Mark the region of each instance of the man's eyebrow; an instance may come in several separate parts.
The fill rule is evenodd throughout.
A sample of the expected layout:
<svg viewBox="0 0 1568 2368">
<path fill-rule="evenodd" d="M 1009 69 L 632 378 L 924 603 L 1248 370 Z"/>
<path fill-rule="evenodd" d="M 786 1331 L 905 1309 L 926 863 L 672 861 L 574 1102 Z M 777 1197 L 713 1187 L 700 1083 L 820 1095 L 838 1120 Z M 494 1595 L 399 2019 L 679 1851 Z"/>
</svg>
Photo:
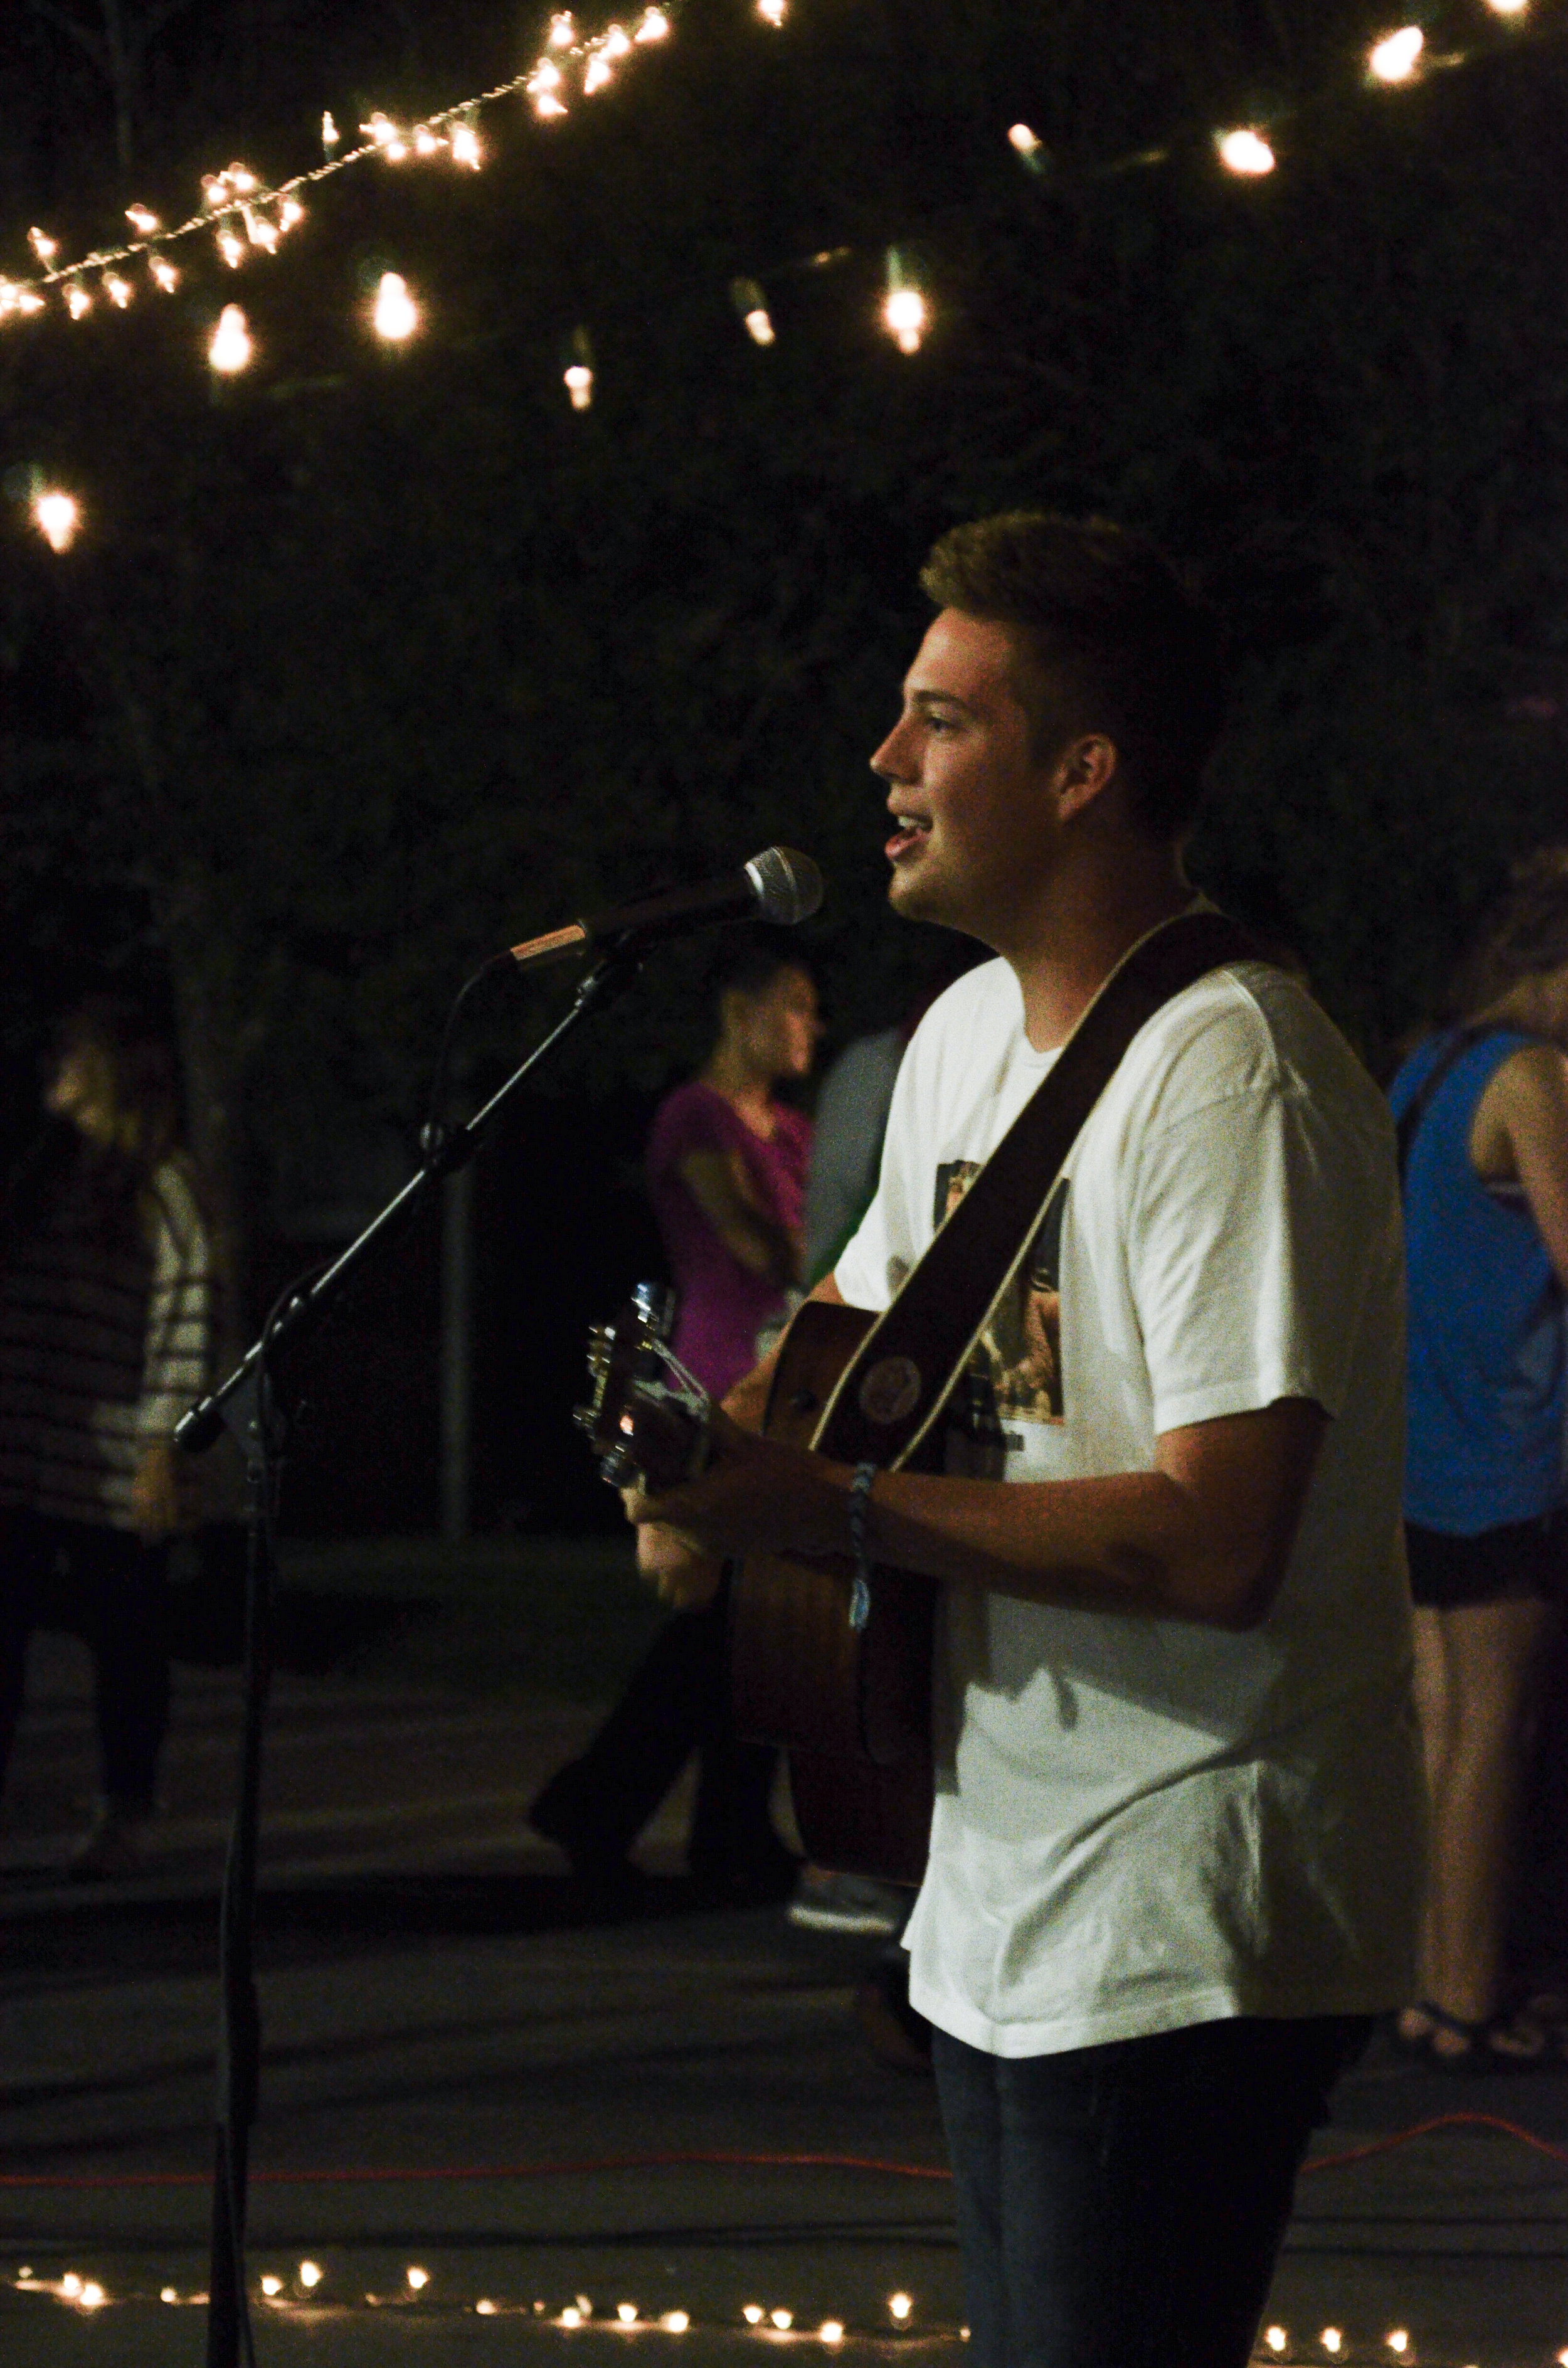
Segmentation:
<svg viewBox="0 0 1568 2368">
<path fill-rule="evenodd" d="M 967 715 L 973 715 L 976 712 L 969 703 L 957 694 L 932 689 L 914 689 L 908 694 L 910 705 L 922 710 L 929 710 L 937 706 L 956 708 Z"/>
</svg>

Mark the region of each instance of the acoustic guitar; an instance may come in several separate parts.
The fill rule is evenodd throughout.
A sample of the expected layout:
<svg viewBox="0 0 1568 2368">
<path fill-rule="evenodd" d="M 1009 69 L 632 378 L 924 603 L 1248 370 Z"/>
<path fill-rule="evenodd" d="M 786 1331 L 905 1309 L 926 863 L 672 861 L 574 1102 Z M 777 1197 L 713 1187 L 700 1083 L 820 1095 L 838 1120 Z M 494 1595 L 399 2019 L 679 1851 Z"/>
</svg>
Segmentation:
<svg viewBox="0 0 1568 2368">
<path fill-rule="evenodd" d="M 931 1736 L 932 1664 L 936 1582 L 916 1575 L 878 1567 L 866 1590 L 857 1590 L 850 1558 L 753 1555 L 732 1566 L 731 1667 L 736 1732 L 787 1750 L 796 1818 L 809 1857 L 820 1866 L 910 1884 L 920 1882 L 926 1856 L 933 1793 Z M 642 1285 L 613 1325 L 594 1332 L 588 1355 L 592 1398 L 576 1412 L 611 1486 L 645 1485 L 653 1494 L 699 1474 L 708 1460 L 710 1400 L 674 1357 L 665 1338 L 665 1293 Z M 808 1301 L 790 1324 L 772 1381 L 763 1434 L 793 1446 L 812 1447 L 831 1393 L 876 1319 L 867 1312 Z"/>
</svg>

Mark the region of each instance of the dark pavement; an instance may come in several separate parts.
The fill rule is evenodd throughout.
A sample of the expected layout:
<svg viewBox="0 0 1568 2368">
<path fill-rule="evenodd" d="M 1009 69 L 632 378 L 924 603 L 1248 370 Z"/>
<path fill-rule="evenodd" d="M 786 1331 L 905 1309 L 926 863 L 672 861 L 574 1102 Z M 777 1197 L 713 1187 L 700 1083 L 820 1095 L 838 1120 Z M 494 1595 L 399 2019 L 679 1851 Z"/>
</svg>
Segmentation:
<svg viewBox="0 0 1568 2368">
<path fill-rule="evenodd" d="M 883 2067 L 860 2043 L 848 2005 L 864 1945 L 791 1933 L 778 1910 L 703 1911 L 678 1877 L 678 1817 L 666 1816 L 644 1853 L 654 1876 L 637 1914 L 606 1918 L 522 1824 L 527 1799 L 590 1723 L 581 1710 L 293 1677 L 279 1685 L 269 1742 L 267 1830 L 260 1936 L 266 2046 L 250 2250 L 260 2362 L 595 2362 L 635 2346 L 646 2359 L 754 2361 L 762 2347 L 958 2360 L 962 2305 L 945 2183 L 938 2126 L 928 2082 Z M 213 1888 L 233 1771 L 234 1680 L 181 1672 L 164 1822 L 146 1877 L 117 1887 L 71 1885 L 57 1874 L 90 1790 L 84 1667 L 73 1645 L 43 1639 L 0 1848 L 0 2363 L 184 2363 L 201 2361 L 215 2010 Z M 1286 2338 L 1273 2358 L 1542 2368 L 1568 2348 L 1568 2166 L 1490 2126 L 1445 2128 L 1305 2179 L 1269 2316 Z M 1325 2158 L 1457 2111 L 1504 2116 L 1568 2152 L 1568 2072 L 1462 2079 L 1419 2074 L 1379 2053 L 1346 2084 L 1313 2154 Z"/>
</svg>

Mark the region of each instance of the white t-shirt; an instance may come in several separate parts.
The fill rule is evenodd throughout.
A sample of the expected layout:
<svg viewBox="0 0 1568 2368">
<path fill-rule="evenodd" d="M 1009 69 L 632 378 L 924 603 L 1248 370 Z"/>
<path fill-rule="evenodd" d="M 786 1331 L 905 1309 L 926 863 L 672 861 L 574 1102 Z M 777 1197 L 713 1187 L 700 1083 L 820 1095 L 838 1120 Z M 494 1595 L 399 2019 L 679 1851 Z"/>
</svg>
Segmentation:
<svg viewBox="0 0 1568 2368">
<path fill-rule="evenodd" d="M 1279 971 L 1251 963 L 1215 973 L 1166 1005 L 1137 1036 L 1075 1145 L 1015 1288 L 994 1314 L 948 1441 L 948 1469 L 1032 1481 L 1151 1469 L 1162 1431 L 1302 1395 L 1332 1416 L 1285 1580 L 1265 1623 L 1243 1634 L 1184 1622 L 1049 1608 L 957 1587 L 947 1591 L 937 1702 L 937 1795 L 927 1872 L 908 1932 L 912 2000 L 935 2024 L 975 2046 L 1007 2057 L 1046 2054 L 1244 2013 L 1278 2017 L 1381 2011 L 1410 1996 L 1426 1814 L 1410 1688 L 1409 1611 L 1401 1526 L 1403 1357 L 1402 1247 L 1392 1124 L 1383 1099 L 1311 996 Z M 849 1304 L 881 1309 L 1052 1063 L 1028 1044 L 1017 978 L 998 961 L 967 974 L 937 1002 L 914 1038 L 894 1093 L 878 1196 L 835 1273 Z"/>
</svg>

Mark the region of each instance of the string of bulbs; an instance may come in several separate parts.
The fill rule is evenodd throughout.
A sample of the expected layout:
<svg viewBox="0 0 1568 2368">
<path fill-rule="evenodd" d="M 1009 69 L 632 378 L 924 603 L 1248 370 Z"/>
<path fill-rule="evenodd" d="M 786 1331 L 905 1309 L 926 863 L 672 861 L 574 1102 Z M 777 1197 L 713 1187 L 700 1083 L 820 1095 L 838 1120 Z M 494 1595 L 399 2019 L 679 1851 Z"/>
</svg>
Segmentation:
<svg viewBox="0 0 1568 2368">
<path fill-rule="evenodd" d="M 542 53 L 517 77 L 407 124 L 375 109 L 347 147 L 330 110 L 322 119 L 323 162 L 282 182 L 269 186 L 243 163 L 202 176 L 200 211 L 169 227 L 140 202 L 126 209 L 133 237 L 74 260 L 62 258 L 59 240 L 37 225 L 27 233 L 37 268 L 29 277 L 0 277 L 0 326 L 61 307 L 72 322 L 85 318 L 101 300 L 119 312 L 130 308 L 142 267 L 154 291 L 171 295 L 183 279 L 169 249 L 209 237 L 225 267 L 234 270 L 259 252 L 270 256 L 306 218 L 305 190 L 374 159 L 392 166 L 439 159 L 475 172 L 487 161 L 479 121 L 484 109 L 522 96 L 541 123 L 568 116 L 574 96 L 590 97 L 609 85 L 626 59 L 670 38 L 678 0 L 646 6 L 631 29 L 617 21 L 597 35 L 584 35 L 567 10 L 551 17 Z M 1363 54 L 1368 85 L 1390 88 L 1473 62 L 1477 50 L 1432 51 L 1422 26 L 1412 22 L 1381 35 Z M 918 353 L 933 322 L 932 296 L 905 249 L 888 248 L 881 324 L 904 355 Z M 1220 166 L 1240 179 L 1258 179 L 1276 171 L 1278 132 L 1298 111 L 1287 108 L 1269 118 L 1217 130 L 1212 142 Z M 382 272 L 369 306 L 369 326 L 386 344 L 406 343 L 422 327 L 423 307 L 403 274 Z M 251 366 L 258 349 L 243 306 L 223 304 L 206 344 L 207 365 L 219 379 L 236 377 Z M 83 529 L 83 508 L 74 495 L 35 478 L 28 511 L 34 525 L 55 552 L 68 551 Z M 744 330 L 759 347 L 774 344 L 776 333 L 762 281 L 749 277 L 733 279 L 730 293 Z M 581 326 L 574 332 L 562 381 L 573 409 L 585 411 L 594 400 L 596 371 L 591 336 Z M 1030 125 L 1018 121 L 1006 135 L 1023 165 L 1037 175 L 1051 169 L 1049 151 Z M 1169 162 L 1170 149 L 1155 145 L 1102 166 L 1105 175 Z M 1533 0 L 1478 0 L 1488 14 L 1508 25 L 1523 26 Z M 786 21 L 790 0 L 753 0 L 756 16 L 778 30 Z M 836 262 L 852 251 L 842 247 L 807 259 L 812 264 Z"/>
</svg>

